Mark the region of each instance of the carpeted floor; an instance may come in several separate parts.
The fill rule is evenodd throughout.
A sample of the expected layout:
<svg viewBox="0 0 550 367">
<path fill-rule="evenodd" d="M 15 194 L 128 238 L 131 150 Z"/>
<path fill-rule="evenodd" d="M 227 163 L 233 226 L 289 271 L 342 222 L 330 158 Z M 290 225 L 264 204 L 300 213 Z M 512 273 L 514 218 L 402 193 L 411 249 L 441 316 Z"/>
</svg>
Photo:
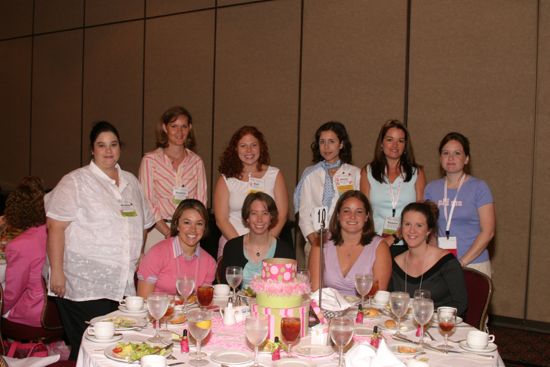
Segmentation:
<svg viewBox="0 0 550 367">
<path fill-rule="evenodd" d="M 550 334 L 527 331 L 504 327 L 494 326 L 490 326 L 490 332 L 495 335 L 495 342 L 498 346 L 499 352 L 507 367 L 550 367 Z"/>
</svg>

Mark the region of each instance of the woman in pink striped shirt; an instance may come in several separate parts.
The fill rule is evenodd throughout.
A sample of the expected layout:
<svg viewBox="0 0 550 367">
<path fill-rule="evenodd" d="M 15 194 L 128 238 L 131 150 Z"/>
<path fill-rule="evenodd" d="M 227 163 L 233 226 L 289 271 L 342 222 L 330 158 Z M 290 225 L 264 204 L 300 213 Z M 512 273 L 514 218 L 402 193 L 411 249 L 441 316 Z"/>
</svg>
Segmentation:
<svg viewBox="0 0 550 367">
<path fill-rule="evenodd" d="M 150 204 L 156 221 L 155 228 L 148 233 L 146 242 L 145 251 L 160 241 L 170 236 L 170 223 L 175 209 L 179 203 L 185 199 L 195 199 L 201 201 L 206 207 L 207 201 L 207 187 L 205 170 L 203 160 L 193 151 L 195 144 L 195 139 L 191 115 L 184 107 L 176 106 L 167 110 L 161 117 L 156 129 L 157 141 L 156 140 L 157 149 L 145 154 L 141 162 L 139 173 L 139 177 L 145 196 Z"/>
</svg>

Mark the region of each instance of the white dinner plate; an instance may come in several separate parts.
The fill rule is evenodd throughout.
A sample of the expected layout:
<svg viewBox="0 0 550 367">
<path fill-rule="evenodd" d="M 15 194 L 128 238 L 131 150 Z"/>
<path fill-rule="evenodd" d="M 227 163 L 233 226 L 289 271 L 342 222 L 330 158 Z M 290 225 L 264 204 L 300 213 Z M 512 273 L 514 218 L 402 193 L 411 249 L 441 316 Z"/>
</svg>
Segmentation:
<svg viewBox="0 0 550 367">
<path fill-rule="evenodd" d="M 273 367 L 311 367 L 315 366 L 314 364 L 308 361 L 300 359 L 292 358 L 284 358 L 273 363 Z"/>
<path fill-rule="evenodd" d="M 128 310 L 126 306 L 124 305 L 119 305 L 118 309 L 122 312 L 127 314 L 134 315 L 141 315 L 145 316 L 146 315 L 148 311 L 145 307 L 145 304 L 141 310 L 135 311 Z"/>
<path fill-rule="evenodd" d="M 122 339 L 122 334 L 114 334 L 112 338 L 106 339 L 99 339 L 94 335 L 90 335 L 86 330 L 84 334 L 84 335 L 87 340 L 97 343 L 112 343 Z"/>
<path fill-rule="evenodd" d="M 389 348 L 396 356 L 400 356 L 404 357 L 409 356 L 414 356 L 422 351 L 421 347 L 418 346 L 418 345 L 402 343 L 401 344 L 393 345 Z M 410 350 L 406 350 L 409 348 L 410 348 Z"/>
<path fill-rule="evenodd" d="M 214 352 L 214 353 L 210 355 L 210 360 L 216 363 L 230 365 L 238 365 L 252 362 L 254 360 L 252 353 L 241 351 L 237 351 L 225 350 L 223 351 Z"/>
<path fill-rule="evenodd" d="M 497 345 L 494 343 L 489 343 L 487 347 L 483 349 L 479 349 L 471 348 L 467 343 L 467 341 L 463 341 L 459 343 L 459 346 L 463 349 L 467 351 L 479 353 L 490 353 L 496 350 L 497 350 Z"/>
<path fill-rule="evenodd" d="M 104 354 L 106 357 L 115 361 L 131 364 L 140 364 L 140 360 L 132 361 L 129 360 L 125 358 L 122 358 L 113 353 L 113 349 L 118 345 L 116 344 L 112 344 L 104 349 Z M 164 356 L 167 357 L 171 355 L 172 354 L 172 350 L 170 348 Z M 143 343 L 140 341 L 133 341 L 136 343 Z"/>
<path fill-rule="evenodd" d="M 147 324 L 147 320 L 142 317 L 128 316 L 121 314 L 111 314 L 97 317 L 92 319 L 89 324 L 93 325 L 99 321 L 113 321 L 115 324 L 115 330 L 120 331 L 129 330 L 137 328 L 144 328 Z"/>
<path fill-rule="evenodd" d="M 301 343 L 296 346 L 292 348 L 292 352 L 297 355 L 307 357 L 324 357 L 332 355 L 336 351 L 330 346 L 325 345 L 321 345 L 301 344 Z"/>
</svg>

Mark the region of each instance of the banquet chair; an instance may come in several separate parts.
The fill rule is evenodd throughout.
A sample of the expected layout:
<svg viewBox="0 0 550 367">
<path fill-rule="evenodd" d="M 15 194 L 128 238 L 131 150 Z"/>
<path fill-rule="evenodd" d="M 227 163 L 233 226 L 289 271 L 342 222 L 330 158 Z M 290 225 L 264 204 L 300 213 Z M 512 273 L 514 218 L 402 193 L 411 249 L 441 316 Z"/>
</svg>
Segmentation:
<svg viewBox="0 0 550 367">
<path fill-rule="evenodd" d="M 474 269 L 465 268 L 463 269 L 468 299 L 468 308 L 466 312 L 464 321 L 480 330 L 485 330 L 488 316 L 488 308 L 492 297 L 493 289 L 491 278 L 481 272 Z"/>
<path fill-rule="evenodd" d="M 223 256 L 219 256 L 221 257 L 217 260 L 216 268 L 215 279 L 217 284 L 221 284 L 224 282 L 222 281 L 223 277 L 221 273 L 221 269 Z"/>
<path fill-rule="evenodd" d="M 44 293 L 45 302 L 41 317 L 41 327 L 35 327 L 13 322 L 5 318 L 2 318 L 1 323 L 1 333 L 3 337 L 19 341 L 31 341 L 40 340 L 48 342 L 62 339 L 64 335 L 64 330 L 61 323 L 56 303 L 52 297 L 48 297 L 47 293 L 45 280 L 42 278 L 42 284 L 45 292 Z M 0 303 L 3 303 L 3 289 L 0 284 Z"/>
</svg>

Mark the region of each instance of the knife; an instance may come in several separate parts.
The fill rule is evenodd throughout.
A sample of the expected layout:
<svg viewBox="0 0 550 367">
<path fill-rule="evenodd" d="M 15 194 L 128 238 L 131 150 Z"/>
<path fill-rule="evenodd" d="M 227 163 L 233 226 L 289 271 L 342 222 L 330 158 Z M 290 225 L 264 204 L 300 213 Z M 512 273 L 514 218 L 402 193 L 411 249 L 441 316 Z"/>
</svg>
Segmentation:
<svg viewBox="0 0 550 367">
<path fill-rule="evenodd" d="M 494 355 L 488 354 L 482 354 L 471 352 L 465 351 L 447 350 L 447 351 L 425 344 L 422 346 L 426 349 L 446 354 L 446 353 L 465 354 L 473 355 L 487 358 L 494 359 Z M 393 338 L 397 339 L 418 345 L 418 343 L 405 337 L 398 335 L 394 335 Z"/>
</svg>

